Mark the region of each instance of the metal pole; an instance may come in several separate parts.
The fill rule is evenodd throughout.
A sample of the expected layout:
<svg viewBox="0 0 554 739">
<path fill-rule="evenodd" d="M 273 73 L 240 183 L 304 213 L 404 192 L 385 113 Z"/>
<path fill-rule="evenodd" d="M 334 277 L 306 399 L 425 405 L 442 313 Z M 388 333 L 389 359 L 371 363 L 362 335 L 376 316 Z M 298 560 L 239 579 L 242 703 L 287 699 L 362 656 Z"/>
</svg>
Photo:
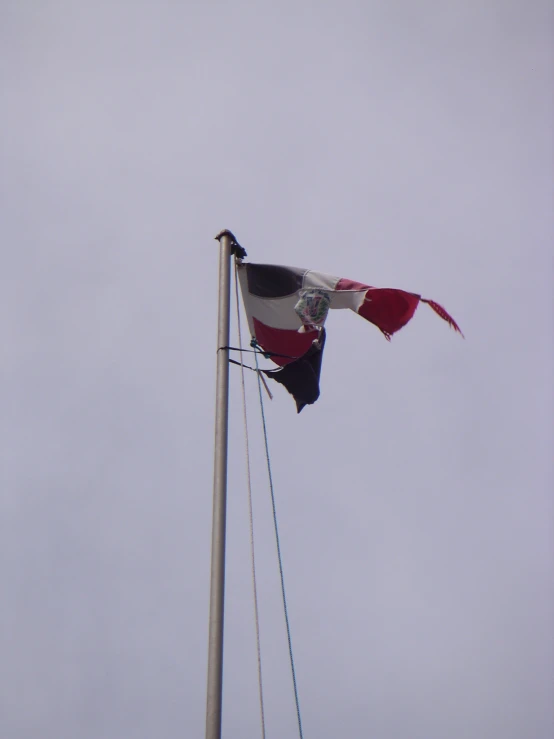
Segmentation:
<svg viewBox="0 0 554 739">
<path fill-rule="evenodd" d="M 243 251 L 230 231 L 224 230 L 216 238 L 220 243 L 219 282 L 219 298 L 217 344 L 216 406 L 212 535 L 208 656 L 206 731 L 206 739 L 221 739 L 224 612 L 226 502 L 228 427 L 229 354 L 227 347 L 229 342 L 230 307 L 230 265 L 232 253 L 238 253 L 237 248 Z"/>
</svg>

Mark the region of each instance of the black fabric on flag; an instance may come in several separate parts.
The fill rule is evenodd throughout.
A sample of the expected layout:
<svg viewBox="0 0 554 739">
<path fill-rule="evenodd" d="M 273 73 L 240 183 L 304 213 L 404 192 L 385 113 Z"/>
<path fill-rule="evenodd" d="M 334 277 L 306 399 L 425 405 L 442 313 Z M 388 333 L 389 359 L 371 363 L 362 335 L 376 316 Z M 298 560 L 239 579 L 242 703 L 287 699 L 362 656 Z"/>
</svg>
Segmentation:
<svg viewBox="0 0 554 739">
<path fill-rule="evenodd" d="M 275 265 L 255 264 L 249 263 L 245 265 L 247 271 L 248 291 L 253 295 L 265 298 L 277 298 L 295 294 L 302 287 L 304 275 L 306 271 L 301 269 L 284 267 Z"/>
<path fill-rule="evenodd" d="M 279 369 L 273 370 L 263 370 L 264 374 L 282 384 L 295 399 L 298 413 L 307 405 L 315 403 L 320 394 L 319 384 L 323 351 L 326 337 L 325 330 L 322 329 L 318 343 L 314 342 L 310 348 L 303 356 Z"/>
</svg>

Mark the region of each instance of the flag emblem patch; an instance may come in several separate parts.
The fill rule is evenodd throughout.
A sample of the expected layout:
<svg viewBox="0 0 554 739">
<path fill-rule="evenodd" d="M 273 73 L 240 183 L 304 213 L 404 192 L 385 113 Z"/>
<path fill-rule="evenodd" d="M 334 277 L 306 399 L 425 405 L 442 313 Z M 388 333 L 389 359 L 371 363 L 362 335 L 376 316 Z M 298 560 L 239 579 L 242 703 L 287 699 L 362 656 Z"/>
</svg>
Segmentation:
<svg viewBox="0 0 554 739">
<path fill-rule="evenodd" d="M 304 325 L 311 326 L 323 326 L 329 311 L 331 301 L 329 295 L 326 291 L 319 289 L 305 289 L 300 291 L 299 295 L 299 299 L 294 308 L 295 311 Z"/>
</svg>

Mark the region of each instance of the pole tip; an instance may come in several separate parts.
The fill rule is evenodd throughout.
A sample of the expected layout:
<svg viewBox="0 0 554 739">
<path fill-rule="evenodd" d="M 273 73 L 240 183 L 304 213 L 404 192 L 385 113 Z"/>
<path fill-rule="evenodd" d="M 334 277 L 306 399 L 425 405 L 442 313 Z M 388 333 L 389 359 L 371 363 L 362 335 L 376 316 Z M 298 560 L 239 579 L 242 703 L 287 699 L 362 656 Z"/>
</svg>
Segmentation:
<svg viewBox="0 0 554 739">
<path fill-rule="evenodd" d="M 216 234 L 215 240 L 221 241 L 221 240 L 225 235 L 229 238 L 231 246 L 231 253 L 240 259 L 241 259 L 247 256 L 245 249 L 241 247 L 233 233 L 229 229 L 225 229 Z"/>
<path fill-rule="evenodd" d="M 232 242 L 236 242 L 236 239 L 234 235 L 231 231 L 227 229 L 223 229 L 216 235 L 215 240 L 216 240 L 220 241 L 223 236 L 228 236 L 231 240 Z"/>
</svg>

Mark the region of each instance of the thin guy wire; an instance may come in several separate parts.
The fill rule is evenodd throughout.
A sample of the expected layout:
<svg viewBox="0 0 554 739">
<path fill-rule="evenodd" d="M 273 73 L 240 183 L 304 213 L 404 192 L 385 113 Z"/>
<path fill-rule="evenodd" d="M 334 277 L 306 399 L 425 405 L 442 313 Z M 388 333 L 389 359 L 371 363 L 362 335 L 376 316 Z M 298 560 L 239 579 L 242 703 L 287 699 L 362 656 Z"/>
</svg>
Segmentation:
<svg viewBox="0 0 554 739">
<path fill-rule="evenodd" d="M 260 635 L 255 558 L 254 535 L 253 508 L 248 428 L 246 403 L 245 378 L 242 349 L 240 355 L 243 414 L 245 441 L 248 495 L 249 513 L 250 539 L 254 604 L 256 636 L 259 693 L 262 734 L 262 739 L 266 739 L 262 679 Z M 239 347 L 242 346 L 240 311 L 239 306 L 239 298 L 237 265 L 235 260 L 235 286 Z"/>
<path fill-rule="evenodd" d="M 300 739 L 303 739 L 302 725 L 296 678 L 293 655 L 292 644 L 285 589 L 283 569 L 279 536 L 273 483 L 268 443 L 268 439 L 261 383 L 257 354 L 255 354 L 256 367 L 258 378 L 258 386 L 263 428 L 269 483 L 271 495 L 275 533 L 277 551 L 281 584 L 282 595 L 284 612 L 292 676 L 299 732 Z"/>
</svg>

